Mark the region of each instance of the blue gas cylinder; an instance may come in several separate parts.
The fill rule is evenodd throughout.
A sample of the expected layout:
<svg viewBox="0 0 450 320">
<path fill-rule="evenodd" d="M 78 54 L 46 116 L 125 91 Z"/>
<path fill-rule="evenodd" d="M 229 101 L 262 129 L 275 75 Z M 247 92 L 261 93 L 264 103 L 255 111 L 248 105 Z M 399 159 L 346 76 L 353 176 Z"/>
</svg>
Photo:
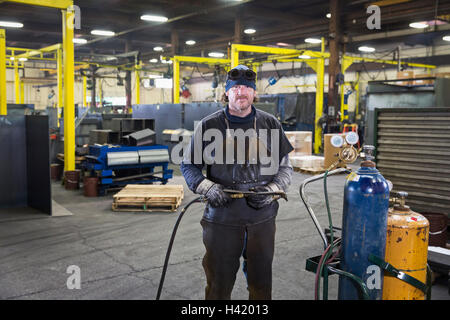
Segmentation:
<svg viewBox="0 0 450 320">
<path fill-rule="evenodd" d="M 387 181 L 375 167 L 375 163 L 370 160 L 374 158 L 368 155 L 365 161 L 361 161 L 361 166 L 356 172 L 352 172 L 347 178 L 345 186 L 342 225 L 341 260 L 340 268 L 360 278 L 367 287 L 370 300 L 381 300 L 382 296 L 383 274 L 382 270 L 367 258 L 371 254 L 384 259 L 385 253 L 387 225 L 389 202 L 389 186 Z M 364 298 L 357 282 L 350 278 L 341 275 L 339 281 L 338 300 L 354 300 Z"/>
</svg>

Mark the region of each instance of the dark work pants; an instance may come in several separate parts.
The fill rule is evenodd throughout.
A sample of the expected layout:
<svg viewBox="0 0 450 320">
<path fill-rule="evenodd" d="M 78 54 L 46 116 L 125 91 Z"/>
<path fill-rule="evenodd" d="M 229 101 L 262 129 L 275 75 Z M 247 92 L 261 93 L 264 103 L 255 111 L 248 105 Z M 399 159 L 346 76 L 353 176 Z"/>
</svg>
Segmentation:
<svg viewBox="0 0 450 320">
<path fill-rule="evenodd" d="M 205 299 L 210 300 L 218 300 L 220 299 L 231 300 L 231 294 L 240 265 L 240 258 L 243 254 L 245 235 L 247 232 L 247 244 L 246 248 L 247 266 L 247 280 L 250 300 L 270 300 L 272 288 L 272 264 L 274 252 L 275 226 L 275 217 L 267 221 L 256 224 L 240 226 L 232 226 L 214 223 L 204 220 L 200 221 L 203 228 L 203 241 L 206 249 L 206 253 L 203 259 L 203 265 L 207 280 L 207 285 L 205 291 Z"/>
</svg>

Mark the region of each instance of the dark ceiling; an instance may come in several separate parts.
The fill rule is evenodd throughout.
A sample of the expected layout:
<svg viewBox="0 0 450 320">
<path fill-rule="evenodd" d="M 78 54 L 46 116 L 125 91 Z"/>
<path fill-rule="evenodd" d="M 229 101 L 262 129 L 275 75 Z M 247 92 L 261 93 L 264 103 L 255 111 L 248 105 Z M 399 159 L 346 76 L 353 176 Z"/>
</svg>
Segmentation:
<svg viewBox="0 0 450 320">
<path fill-rule="evenodd" d="M 184 55 L 206 55 L 210 51 L 220 51 L 226 54 L 229 44 L 235 42 L 258 45 L 275 45 L 282 42 L 291 45 L 303 44 L 306 37 L 328 37 L 330 19 L 325 17 L 330 10 L 330 0 L 252 0 L 153 0 L 149 1 L 127 0 L 75 0 L 74 4 L 81 8 L 81 29 L 75 31 L 75 36 L 87 39 L 89 43 L 82 45 L 75 45 L 75 54 L 78 60 L 90 55 L 111 55 L 138 50 L 143 61 L 162 54 L 153 50 L 154 46 L 163 46 L 165 55 L 179 54 Z M 358 36 L 390 31 L 409 29 L 409 23 L 415 21 L 432 20 L 439 16 L 443 21 L 450 12 L 450 0 L 386 0 L 382 1 L 351 0 L 343 2 L 340 18 L 342 25 L 342 31 L 348 40 L 345 50 L 356 50 L 352 39 Z M 0 20 L 12 20 L 23 23 L 24 27 L 19 29 L 7 28 L 7 46 L 15 47 L 38 48 L 62 42 L 61 12 L 56 9 L 24 5 L 0 1 Z M 381 30 L 368 30 L 366 26 L 367 15 L 366 6 L 377 2 L 381 9 Z M 142 14 L 164 15 L 170 19 L 166 22 L 162 23 L 149 22 L 139 19 Z M 94 29 L 108 29 L 117 33 L 115 37 L 94 36 L 89 33 Z M 424 44 L 435 41 L 426 37 L 415 36 Z M 247 28 L 257 29 L 255 34 L 248 35 L 241 32 Z M 194 46 L 185 45 L 185 41 L 192 39 L 197 42 Z M 392 40 L 380 39 L 373 43 L 386 44 Z"/>
</svg>

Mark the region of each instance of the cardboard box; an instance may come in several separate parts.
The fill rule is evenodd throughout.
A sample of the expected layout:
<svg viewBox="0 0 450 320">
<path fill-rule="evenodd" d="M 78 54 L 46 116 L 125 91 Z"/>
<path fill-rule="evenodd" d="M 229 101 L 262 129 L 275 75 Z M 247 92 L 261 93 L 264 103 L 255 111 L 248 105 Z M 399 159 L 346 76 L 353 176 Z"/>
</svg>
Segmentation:
<svg viewBox="0 0 450 320">
<path fill-rule="evenodd" d="M 414 71 L 401 71 L 397 72 L 397 79 L 410 79 L 414 78 Z M 398 85 L 413 85 L 414 80 L 407 80 L 409 81 L 405 81 L 397 82 Z"/>
<path fill-rule="evenodd" d="M 331 138 L 336 135 L 343 136 L 341 137 L 345 138 L 345 134 L 340 133 L 336 133 L 334 134 L 325 134 L 324 137 L 324 167 L 327 169 L 331 165 L 338 160 L 338 155 L 341 149 L 342 148 L 338 148 L 331 145 Z M 346 163 L 342 163 L 336 168 L 341 167 L 346 167 Z"/>
<path fill-rule="evenodd" d="M 288 156 L 311 155 L 312 153 L 312 131 L 285 131 L 286 136 L 294 149 Z"/>
<path fill-rule="evenodd" d="M 419 78 L 424 78 L 433 77 L 433 75 L 427 74 L 418 74 L 413 78 L 418 79 L 414 81 L 414 85 L 433 85 L 434 83 L 434 79 L 430 79 L 422 80 Z"/>
</svg>

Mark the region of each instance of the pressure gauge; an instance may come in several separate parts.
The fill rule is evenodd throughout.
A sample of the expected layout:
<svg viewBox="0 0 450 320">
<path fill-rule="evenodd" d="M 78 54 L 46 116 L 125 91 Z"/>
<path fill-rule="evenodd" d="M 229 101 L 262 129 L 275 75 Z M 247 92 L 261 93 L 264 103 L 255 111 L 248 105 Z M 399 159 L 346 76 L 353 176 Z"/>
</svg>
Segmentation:
<svg viewBox="0 0 450 320">
<path fill-rule="evenodd" d="M 331 137 L 330 142 L 332 146 L 338 148 L 342 147 L 344 143 L 344 139 L 339 135 L 335 135 Z"/>
<path fill-rule="evenodd" d="M 351 145 L 353 145 L 357 144 L 359 140 L 359 136 L 358 135 L 356 132 L 348 132 L 345 137 L 346 142 Z"/>
</svg>

